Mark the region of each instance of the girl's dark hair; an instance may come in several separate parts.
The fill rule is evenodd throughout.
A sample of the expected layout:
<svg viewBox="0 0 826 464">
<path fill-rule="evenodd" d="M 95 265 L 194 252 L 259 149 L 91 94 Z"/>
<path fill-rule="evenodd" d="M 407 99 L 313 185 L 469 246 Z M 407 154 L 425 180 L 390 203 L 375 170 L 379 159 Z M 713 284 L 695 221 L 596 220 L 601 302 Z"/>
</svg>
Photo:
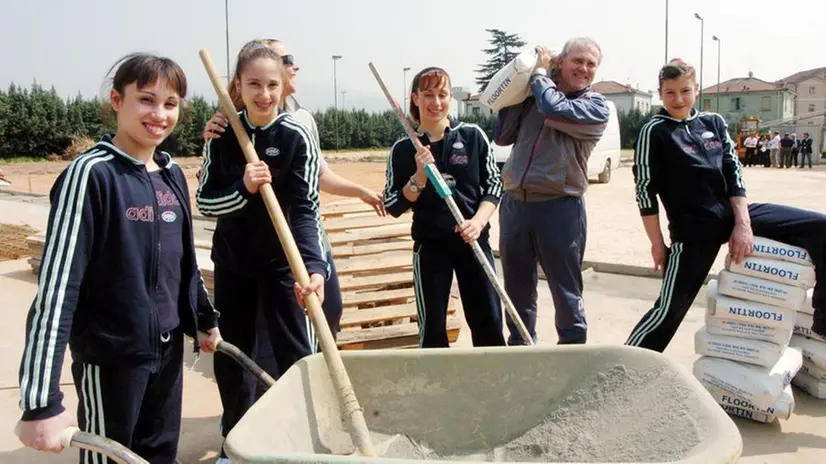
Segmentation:
<svg viewBox="0 0 826 464">
<path fill-rule="evenodd" d="M 672 80 L 682 78 L 684 77 L 692 79 L 696 79 L 696 72 L 693 66 L 679 58 L 675 58 L 661 68 L 658 78 L 660 89 L 665 80 Z"/>
<path fill-rule="evenodd" d="M 237 89 L 237 84 L 243 71 L 250 62 L 260 58 L 270 58 L 274 60 L 282 74 L 284 69 L 281 56 L 269 47 L 273 43 L 279 42 L 275 40 L 260 41 L 255 40 L 247 43 L 240 51 L 237 58 L 235 71 L 229 86 L 228 92 L 237 110 L 243 109 L 244 105 L 240 92 Z"/>
<path fill-rule="evenodd" d="M 114 75 L 111 79 L 111 88 L 123 96 L 126 87 L 134 82 L 138 89 L 154 84 L 159 79 L 164 79 L 170 88 L 177 93 L 181 100 L 182 109 L 187 109 L 184 105 L 188 87 L 186 75 L 180 66 L 173 60 L 169 58 L 146 53 L 132 53 L 121 58 L 108 71 L 107 76 Z M 102 116 L 105 122 L 113 120 L 114 112 L 105 97 L 102 109 Z M 182 114 L 182 119 L 186 116 Z"/>
<path fill-rule="evenodd" d="M 421 90 L 425 90 L 437 88 L 441 88 L 446 83 L 450 87 L 450 77 L 444 69 L 437 67 L 427 67 L 418 72 L 413 78 L 411 90 L 411 95 Z M 412 118 L 417 124 L 420 123 L 420 112 L 418 107 L 414 102 L 411 96 L 408 110 Z"/>
</svg>

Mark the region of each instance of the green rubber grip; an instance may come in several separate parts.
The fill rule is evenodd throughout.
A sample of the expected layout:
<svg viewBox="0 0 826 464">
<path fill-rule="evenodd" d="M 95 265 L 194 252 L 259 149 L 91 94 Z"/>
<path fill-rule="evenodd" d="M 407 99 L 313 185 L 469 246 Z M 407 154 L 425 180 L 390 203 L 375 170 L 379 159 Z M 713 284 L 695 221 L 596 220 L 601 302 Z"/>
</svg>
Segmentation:
<svg viewBox="0 0 826 464">
<path fill-rule="evenodd" d="M 446 183 L 436 167 L 432 164 L 426 164 L 425 167 L 425 171 L 431 183 L 432 183 L 438 194 L 442 199 L 451 196 L 452 192 Z"/>
</svg>

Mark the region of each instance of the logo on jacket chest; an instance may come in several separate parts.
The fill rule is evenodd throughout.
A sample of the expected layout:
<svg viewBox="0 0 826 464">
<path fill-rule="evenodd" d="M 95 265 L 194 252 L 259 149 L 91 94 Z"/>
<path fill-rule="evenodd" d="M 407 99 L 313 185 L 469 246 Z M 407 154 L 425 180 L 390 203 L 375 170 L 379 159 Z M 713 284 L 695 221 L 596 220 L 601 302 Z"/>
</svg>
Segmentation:
<svg viewBox="0 0 826 464">
<path fill-rule="evenodd" d="M 269 147 L 265 149 L 265 155 L 269 157 L 275 157 L 279 155 L 280 153 L 279 149 L 275 147 Z"/>
<path fill-rule="evenodd" d="M 127 208 L 125 213 L 126 219 L 130 221 L 147 222 L 154 222 L 154 208 L 148 205 L 141 207 L 133 207 Z"/>
</svg>

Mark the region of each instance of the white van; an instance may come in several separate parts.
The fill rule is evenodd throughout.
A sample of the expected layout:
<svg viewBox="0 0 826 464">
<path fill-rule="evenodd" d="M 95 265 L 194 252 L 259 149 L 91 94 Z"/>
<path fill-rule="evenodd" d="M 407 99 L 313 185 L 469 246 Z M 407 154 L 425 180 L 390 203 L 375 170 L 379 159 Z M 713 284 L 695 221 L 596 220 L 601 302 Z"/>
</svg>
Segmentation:
<svg viewBox="0 0 826 464">
<path fill-rule="evenodd" d="M 608 101 L 607 103 L 610 109 L 610 114 L 607 128 L 602 137 L 593 150 L 588 163 L 588 173 L 589 177 L 596 177 L 600 183 L 606 183 L 610 181 L 612 171 L 619 167 L 621 154 L 620 131 L 617 111 L 613 102 Z M 494 143 L 493 146 L 496 161 L 500 171 L 511 152 L 511 145 L 503 147 Z"/>
</svg>

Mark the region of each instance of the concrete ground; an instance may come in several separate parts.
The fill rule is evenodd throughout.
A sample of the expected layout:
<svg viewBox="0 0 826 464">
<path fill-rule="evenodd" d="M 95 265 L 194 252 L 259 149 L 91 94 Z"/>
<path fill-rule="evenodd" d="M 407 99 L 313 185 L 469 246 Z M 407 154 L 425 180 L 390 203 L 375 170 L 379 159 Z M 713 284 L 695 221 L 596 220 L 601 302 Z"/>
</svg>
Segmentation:
<svg viewBox="0 0 826 464">
<path fill-rule="evenodd" d="M 14 424 L 19 416 L 17 374 L 23 342 L 26 311 L 35 293 L 35 280 L 25 259 L 0 262 L 0 306 L 4 311 L 4 324 L 0 325 L 0 417 L 6 418 L 0 426 L 0 463 L 37 462 L 51 463 L 76 462 L 75 453 L 66 452 L 59 456 L 46 455 L 23 449 L 13 433 Z M 604 185 L 592 185 L 586 196 L 589 230 L 586 260 L 624 265 L 643 269 L 650 265 L 649 249 L 634 202 L 633 180 L 629 169 L 624 168 L 614 173 L 611 183 Z M 745 441 L 741 462 L 747 464 L 770 463 L 826 462 L 826 401 L 815 399 L 795 389 L 796 408 L 791 419 L 767 425 L 735 418 Z M 589 343 L 604 344 L 621 344 L 641 316 L 651 305 L 659 293 L 659 280 L 587 271 L 585 282 L 586 309 L 590 326 Z M 219 447 L 218 418 L 221 411 L 217 391 L 211 376 L 211 358 L 205 355 L 193 368 L 192 358 L 186 361 L 183 432 L 179 457 L 182 463 L 212 462 Z M 750 168 L 744 172 L 751 201 L 775 202 L 826 212 L 826 167 L 803 171 Z M 38 229 L 45 228 L 48 206 L 43 200 L 26 196 L 3 195 L 0 189 L 0 223 L 27 224 Z M 696 357 L 693 353 L 693 334 L 702 324 L 702 292 L 665 355 L 689 369 Z M 553 322 L 553 305 L 546 285 L 540 281 L 538 334 L 542 343 L 556 343 Z M 73 412 L 77 401 L 68 371 L 64 368 L 63 386 L 66 407 Z M 459 346 L 470 346 L 470 334 L 465 326 L 458 341 Z M 494 219 L 494 248 L 498 226 Z M 722 266 L 722 259 L 718 259 L 714 272 Z"/>
<path fill-rule="evenodd" d="M 23 448 L 13 433 L 14 424 L 19 415 L 17 404 L 17 372 L 23 341 L 26 310 L 35 292 L 35 280 L 25 259 L 0 263 L 0 307 L 6 310 L 4 323 L 0 327 L 0 416 L 6 418 L 0 430 L 0 463 L 71 463 L 76 459 L 71 451 L 56 456 L 33 452 Z M 740 429 L 744 442 L 744 452 L 740 462 L 746 464 L 768 463 L 773 464 L 823 462 L 826 455 L 826 401 L 815 399 L 795 389 L 796 408 L 791 419 L 767 425 L 740 419 L 733 419 Z M 654 279 L 586 271 L 586 309 L 590 326 L 589 343 L 621 345 L 633 326 L 659 293 L 659 282 Z M 192 359 L 186 360 L 184 411 L 180 455 L 181 463 L 212 462 L 220 445 L 218 433 L 218 419 L 221 412 L 217 389 L 212 378 L 210 356 L 203 356 L 192 369 Z M 683 325 L 665 354 L 688 370 L 697 356 L 693 352 L 693 334 L 702 324 L 704 307 L 697 303 L 689 313 Z M 553 322 L 553 304 L 546 284 L 540 281 L 538 331 L 541 343 L 555 343 L 556 337 Z M 65 365 L 62 383 L 67 408 L 73 411 L 78 403 Z M 470 346 L 470 334 L 465 326 L 456 345 Z M 696 301 L 703 302 L 705 297 L 702 293 Z"/>
</svg>

